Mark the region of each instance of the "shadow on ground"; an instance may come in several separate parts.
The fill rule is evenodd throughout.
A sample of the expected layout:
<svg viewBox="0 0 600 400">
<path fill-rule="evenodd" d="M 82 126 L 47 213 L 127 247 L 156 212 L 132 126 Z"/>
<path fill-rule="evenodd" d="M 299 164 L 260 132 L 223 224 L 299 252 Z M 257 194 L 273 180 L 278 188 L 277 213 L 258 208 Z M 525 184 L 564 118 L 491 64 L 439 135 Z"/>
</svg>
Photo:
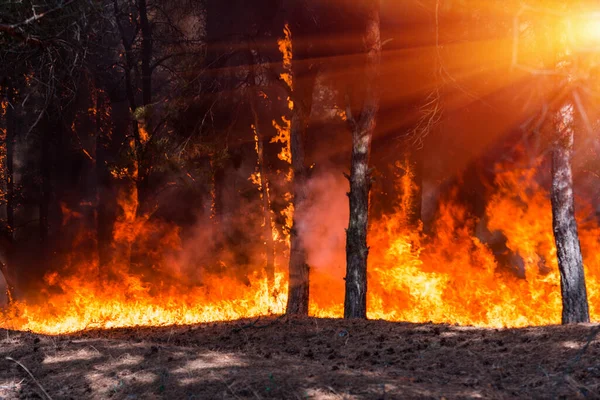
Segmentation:
<svg viewBox="0 0 600 400">
<path fill-rule="evenodd" d="M 178 327 L 121 329 L 106 331 L 89 331 L 63 336 L 47 336 L 28 333 L 0 330 L 0 399 L 26 399 L 47 398 L 40 386 L 54 399 L 261 399 L 265 398 L 288 399 L 507 398 L 599 398 L 600 372 L 600 336 L 594 326 L 555 327 L 497 330 L 426 324 L 393 323 L 382 321 L 350 321 L 282 317 Z"/>
</svg>

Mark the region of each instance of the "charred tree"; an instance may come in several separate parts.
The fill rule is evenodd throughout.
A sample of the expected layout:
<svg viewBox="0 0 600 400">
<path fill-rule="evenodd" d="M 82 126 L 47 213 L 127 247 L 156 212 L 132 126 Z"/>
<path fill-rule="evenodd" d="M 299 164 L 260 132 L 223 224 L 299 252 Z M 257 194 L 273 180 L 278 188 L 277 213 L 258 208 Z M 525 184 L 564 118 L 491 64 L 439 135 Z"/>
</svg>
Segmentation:
<svg viewBox="0 0 600 400">
<path fill-rule="evenodd" d="M 14 202 L 15 198 L 14 187 L 14 151 L 16 136 L 16 118 L 13 104 L 14 96 L 14 89 L 10 86 L 6 88 L 8 105 L 6 113 L 7 120 L 6 139 L 6 186 L 7 190 L 6 197 L 7 233 L 11 241 L 12 239 L 15 226 L 14 214 L 15 208 Z"/>
<path fill-rule="evenodd" d="M 275 269 L 275 248 L 272 230 L 272 222 L 270 205 L 269 182 L 267 177 L 264 156 L 264 141 L 257 126 L 257 130 L 258 140 L 257 138 L 258 154 L 259 172 L 261 176 L 261 189 L 264 220 L 264 232 L 266 248 L 266 265 L 265 269 L 269 285 L 272 286 L 274 281 Z"/>
<path fill-rule="evenodd" d="M 141 44 L 141 63 L 142 85 L 142 104 L 146 106 L 152 103 L 152 74 L 151 63 L 153 55 L 153 46 L 152 27 L 148 17 L 148 9 L 146 0 L 138 0 L 138 10 L 140 18 Z"/>
<path fill-rule="evenodd" d="M 293 180 L 293 196 L 294 214 L 292 228 L 290 234 L 289 286 L 287 308 L 287 314 L 308 315 L 309 299 L 309 266 L 307 262 L 307 251 L 299 231 L 299 222 L 305 212 L 307 193 L 306 185 L 307 179 L 307 169 L 305 165 L 305 142 L 307 119 L 306 112 L 301 104 L 295 102 L 291 124 L 290 136 L 292 160 Z"/>
<path fill-rule="evenodd" d="M 135 59 L 133 53 L 133 44 L 135 40 L 135 37 L 131 38 L 128 37 L 125 27 L 121 20 L 122 14 L 119 8 L 118 0 L 113 0 L 113 6 L 115 22 L 119 32 L 121 41 L 124 51 L 125 64 L 123 69 L 124 73 L 125 91 L 131 112 L 134 113 L 137 107 L 135 95 L 135 91 L 132 78 L 131 73 L 135 66 Z M 134 124 L 134 130 L 137 130 L 137 124 Z"/>
<path fill-rule="evenodd" d="M 110 190 L 112 177 L 109 170 L 106 167 L 109 161 L 108 152 L 109 141 L 104 130 L 104 125 L 100 116 L 105 112 L 110 115 L 111 111 L 109 104 L 105 104 L 106 101 L 101 94 L 97 94 L 96 101 L 96 141 L 95 145 L 96 151 L 96 155 L 94 163 L 94 167 L 96 175 L 95 179 L 97 183 L 95 198 L 96 208 L 96 230 L 98 253 L 98 257 L 101 277 L 106 277 L 105 271 L 112 262 L 112 254 L 111 247 L 114 216 L 109 210 L 111 201 L 113 196 L 106 196 Z"/>
<path fill-rule="evenodd" d="M 365 77 L 365 100 L 360 114 L 355 120 L 349 103 L 347 107 L 347 118 L 352 132 L 352 155 L 351 162 L 349 202 L 350 208 L 350 219 L 347 231 L 346 250 L 347 262 L 344 318 L 366 318 L 367 306 L 367 261 L 369 249 L 367 245 L 367 239 L 369 204 L 369 195 L 372 183 L 369 167 L 371 144 L 380 105 L 380 97 L 378 83 L 381 59 L 380 14 L 380 2 L 376 0 L 371 3 L 366 13 L 366 28 L 363 40 L 366 54 Z"/>
<path fill-rule="evenodd" d="M 273 238 L 272 228 L 273 224 L 271 213 L 271 205 L 269 185 L 270 185 L 267 175 L 267 168 L 265 164 L 265 152 L 264 145 L 268 140 L 263 136 L 259 116 L 257 99 L 261 96 L 258 89 L 261 82 L 258 69 L 260 62 L 259 51 L 250 46 L 248 50 L 248 63 L 249 67 L 248 82 L 249 87 L 248 92 L 249 102 L 252 115 L 253 125 L 255 136 L 258 172 L 260 177 L 259 181 L 261 194 L 264 221 L 263 232 L 265 244 L 266 258 L 266 262 L 265 271 L 270 288 L 273 287 L 275 272 L 275 244 Z"/>
<path fill-rule="evenodd" d="M 148 8 L 146 0 L 138 0 L 138 6 L 140 30 L 141 34 L 141 71 L 142 107 L 144 107 L 143 116 L 143 122 L 146 135 L 153 135 L 152 128 L 150 122 L 150 114 L 146 107 L 151 107 L 153 95 L 152 90 L 152 70 L 153 48 L 153 31 L 151 22 L 149 20 Z M 149 197 L 148 188 L 149 171 L 150 167 L 145 159 L 146 147 L 149 136 L 143 139 L 139 127 L 134 130 L 135 138 L 135 150 L 138 161 L 138 175 L 137 179 L 138 201 L 140 206 L 137 213 L 141 213 L 144 209 L 145 200 Z"/>
<path fill-rule="evenodd" d="M 267 169 L 265 165 L 264 148 L 265 139 L 262 134 L 260 126 L 260 121 L 257 109 L 256 98 L 258 94 L 251 90 L 249 94 L 250 98 L 250 103 L 253 119 L 253 124 L 255 132 L 258 172 L 260 176 L 260 187 L 264 220 L 264 235 L 266 250 L 266 263 L 265 270 L 270 287 L 274 282 L 275 263 L 275 246 L 272 231 L 272 222 L 270 201 L 269 182 L 267 175 Z M 254 85 L 256 76 L 254 63 L 250 68 L 251 81 Z"/>
<path fill-rule="evenodd" d="M 309 303 L 309 279 L 310 270 L 307 260 L 307 250 L 300 229 L 300 222 L 306 214 L 308 170 L 306 163 L 306 139 L 312 105 L 312 101 L 315 84 L 317 67 L 309 61 L 314 55 L 311 51 L 310 31 L 312 16 L 308 15 L 303 1 L 291 2 L 286 12 L 289 17 L 290 37 L 292 48 L 291 70 L 292 84 L 291 90 L 292 110 L 290 133 L 291 164 L 293 173 L 292 189 L 294 213 L 290 237 L 289 281 L 287 309 L 287 314 L 308 315 Z"/>
<path fill-rule="evenodd" d="M 47 244 L 49 233 L 49 223 L 50 205 L 52 197 L 52 174 L 53 166 L 52 153 L 53 147 L 52 138 L 54 131 L 59 131 L 58 122 L 54 120 L 58 114 L 58 108 L 52 105 L 45 111 L 44 120 L 41 131 L 40 171 L 41 179 L 41 191 L 39 201 L 39 229 L 40 239 L 43 245 Z"/>
<path fill-rule="evenodd" d="M 124 51 L 125 65 L 123 66 L 125 91 L 131 114 L 135 115 L 138 109 L 138 103 L 136 99 L 136 87 L 132 75 L 132 71 L 136 71 L 137 60 L 136 60 L 133 46 L 137 38 L 137 28 L 131 34 L 132 27 L 126 24 L 131 23 L 128 14 L 121 11 L 117 0 L 113 0 L 113 9 L 115 21 L 118 29 Z M 142 30 L 142 49 L 141 53 L 142 77 L 142 102 L 143 106 L 151 103 L 151 75 L 150 62 L 152 54 L 151 29 L 149 23 L 147 13 L 147 6 L 145 0 L 139 0 L 137 6 L 140 19 L 140 30 Z M 131 124 L 132 128 L 133 144 L 131 150 L 134 159 L 135 171 L 132 172 L 132 180 L 135 180 L 137 200 L 139 204 L 139 189 L 140 183 L 143 179 L 142 169 L 140 164 L 142 148 L 141 142 L 140 129 L 137 121 L 132 119 Z"/>
<path fill-rule="evenodd" d="M 7 285 L 7 294 L 9 302 L 15 297 L 13 293 L 16 283 L 16 277 L 13 264 L 14 238 L 15 221 L 14 217 L 15 207 L 14 172 L 14 151 L 17 127 L 16 116 L 14 105 L 15 91 L 11 83 L 7 83 L 5 88 L 7 105 L 6 112 L 6 134 L 5 138 L 6 146 L 6 168 L 5 172 L 6 184 L 6 226 L 4 232 L 1 249 L 0 271 L 4 275 Z"/>
<path fill-rule="evenodd" d="M 573 115 L 573 105 L 565 105 L 556 115 L 555 127 L 557 136 L 552 155 L 552 184 L 551 195 L 553 219 L 553 228 L 557 250 L 557 254 L 561 279 L 562 309 L 562 324 L 586 323 L 590 321 L 583 263 L 574 208 L 573 181 L 571 162 L 574 142 Z"/>
</svg>

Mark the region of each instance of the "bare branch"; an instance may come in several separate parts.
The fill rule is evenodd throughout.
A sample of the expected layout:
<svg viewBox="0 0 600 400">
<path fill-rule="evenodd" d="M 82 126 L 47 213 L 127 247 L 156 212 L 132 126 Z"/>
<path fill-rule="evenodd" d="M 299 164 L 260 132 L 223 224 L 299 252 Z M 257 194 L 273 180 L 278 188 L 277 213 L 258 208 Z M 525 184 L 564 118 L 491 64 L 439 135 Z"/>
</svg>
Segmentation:
<svg viewBox="0 0 600 400">
<path fill-rule="evenodd" d="M 22 28 L 40 20 L 49 15 L 65 8 L 79 0 L 69 0 L 64 3 L 54 8 L 39 14 L 34 13 L 34 15 L 21 22 L 13 24 L 0 24 L 0 32 L 5 33 L 14 38 L 26 44 L 29 44 L 42 47 L 43 43 L 40 39 L 30 35 L 25 34 L 22 30 Z"/>
</svg>

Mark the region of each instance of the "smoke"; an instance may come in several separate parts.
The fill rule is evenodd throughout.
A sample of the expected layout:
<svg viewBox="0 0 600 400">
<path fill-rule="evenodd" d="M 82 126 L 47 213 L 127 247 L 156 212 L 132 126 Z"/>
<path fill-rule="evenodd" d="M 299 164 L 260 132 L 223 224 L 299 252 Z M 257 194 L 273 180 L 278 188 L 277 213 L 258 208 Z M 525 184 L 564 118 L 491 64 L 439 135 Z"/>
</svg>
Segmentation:
<svg viewBox="0 0 600 400">
<path fill-rule="evenodd" d="M 344 277 L 345 257 L 345 228 L 348 224 L 349 212 L 348 199 L 346 195 L 348 188 L 348 183 L 341 173 L 331 168 L 326 168 L 324 172 L 319 173 L 310 179 L 307 188 L 309 195 L 307 210 L 304 218 L 300 220 L 298 229 L 308 253 L 308 263 L 313 270 L 340 278 Z"/>
</svg>

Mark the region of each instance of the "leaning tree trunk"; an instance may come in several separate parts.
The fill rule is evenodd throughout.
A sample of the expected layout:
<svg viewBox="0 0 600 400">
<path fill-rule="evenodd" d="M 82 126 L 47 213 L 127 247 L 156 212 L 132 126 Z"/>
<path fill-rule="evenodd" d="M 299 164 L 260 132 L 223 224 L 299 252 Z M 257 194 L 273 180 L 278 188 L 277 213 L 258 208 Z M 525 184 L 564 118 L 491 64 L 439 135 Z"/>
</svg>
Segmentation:
<svg viewBox="0 0 600 400">
<path fill-rule="evenodd" d="M 294 214 L 292 227 L 290 235 L 289 285 L 288 291 L 287 314 L 308 315 L 309 301 L 309 269 L 306 248 L 298 228 L 299 222 L 305 214 L 305 210 L 307 195 L 306 187 L 307 175 L 305 164 L 304 143 L 306 128 L 306 115 L 303 106 L 295 102 L 291 124 L 290 138 L 291 146 L 293 177 L 293 198 Z"/>
<path fill-rule="evenodd" d="M 552 157 L 552 190 L 551 194 L 553 218 L 553 226 L 560 272 L 563 309 L 562 314 L 562 324 L 568 324 L 590 322 L 583 264 L 574 209 L 573 184 L 571 162 L 574 139 L 573 120 L 573 107 L 569 105 L 562 108 L 556 116 L 556 130 L 557 138 Z"/>
<path fill-rule="evenodd" d="M 367 245 L 368 214 L 369 208 L 369 195 L 372 183 L 369 168 L 369 162 L 372 138 L 376 124 L 376 117 L 379 110 L 379 99 L 378 79 L 380 72 L 381 50 L 380 27 L 380 1 L 376 0 L 370 7 L 369 11 L 366 15 L 367 21 L 364 39 L 366 54 L 366 88 L 364 105 L 358 121 L 352 115 L 350 104 L 347 108 L 347 116 L 352 132 L 352 149 L 349 202 L 350 206 L 350 217 L 346 244 L 347 262 L 344 318 L 366 318 L 367 306 L 367 261 L 369 249 Z"/>
</svg>

